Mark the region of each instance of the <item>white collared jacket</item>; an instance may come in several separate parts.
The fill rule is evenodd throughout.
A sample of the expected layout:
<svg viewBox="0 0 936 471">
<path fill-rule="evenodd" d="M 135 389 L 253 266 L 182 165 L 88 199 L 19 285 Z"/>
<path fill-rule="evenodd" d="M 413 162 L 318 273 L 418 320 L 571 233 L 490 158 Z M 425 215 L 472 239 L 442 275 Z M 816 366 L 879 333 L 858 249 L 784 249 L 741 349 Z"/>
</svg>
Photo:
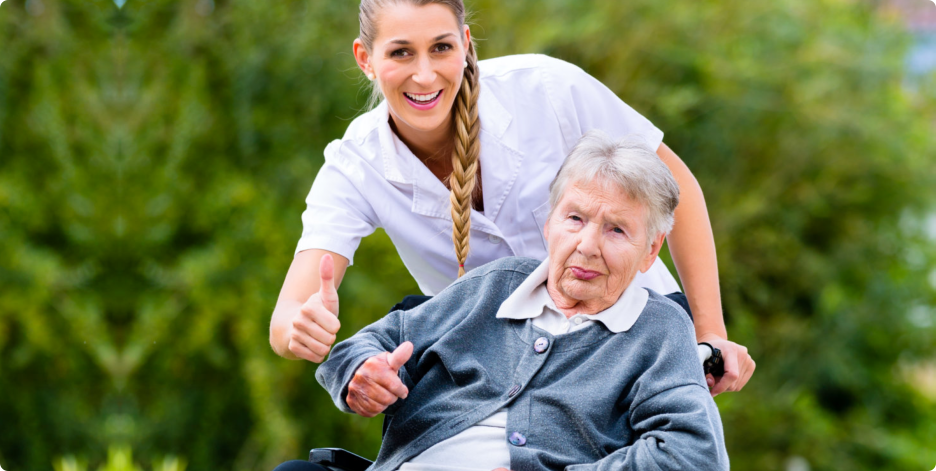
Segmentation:
<svg viewBox="0 0 936 471">
<path fill-rule="evenodd" d="M 549 210 L 549 187 L 569 151 L 586 131 L 599 128 L 613 138 L 639 133 L 655 149 L 661 144 L 663 133 L 594 78 L 572 64 L 542 55 L 518 55 L 480 61 L 481 83 L 479 99 L 481 176 L 483 183 L 484 212 L 472 211 L 470 250 L 465 266 L 466 271 L 505 256 L 521 256 L 544 260 L 548 254 L 543 230 Z M 448 190 L 390 129 L 386 102 L 353 120 L 342 139 L 333 141 L 325 150 L 325 163 L 316 177 L 306 201 L 308 206 L 302 216 L 303 232 L 296 250 L 324 249 L 346 257 L 353 265 L 353 256 L 362 238 L 382 227 L 391 238 L 404 263 L 425 294 L 434 295 L 456 280 L 458 268 L 453 246 Z M 658 258 L 652 267 L 634 281 L 641 286 L 666 294 L 680 289 L 665 265 Z"/>
</svg>

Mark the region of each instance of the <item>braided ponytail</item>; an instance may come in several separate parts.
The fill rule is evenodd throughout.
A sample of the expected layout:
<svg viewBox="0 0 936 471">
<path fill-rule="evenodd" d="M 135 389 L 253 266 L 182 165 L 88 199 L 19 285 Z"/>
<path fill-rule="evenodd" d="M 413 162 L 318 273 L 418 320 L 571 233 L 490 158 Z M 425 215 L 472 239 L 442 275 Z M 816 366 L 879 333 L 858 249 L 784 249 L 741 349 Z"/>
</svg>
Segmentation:
<svg viewBox="0 0 936 471">
<path fill-rule="evenodd" d="M 452 157 L 453 171 L 449 178 L 451 209 L 453 224 L 452 238 L 459 267 L 458 276 L 465 275 L 464 264 L 468 254 L 471 222 L 470 217 L 474 200 L 480 201 L 481 195 L 478 179 L 480 144 L 478 138 L 480 127 L 477 104 L 480 88 L 476 51 L 472 41 L 467 46 L 467 61 L 461 86 L 452 109 L 455 146 Z M 377 17 L 380 9 L 389 4 L 407 3 L 419 6 L 430 4 L 441 4 L 450 7 L 460 26 L 465 24 L 466 13 L 463 0 L 360 0 L 359 18 L 360 28 L 360 38 L 368 52 L 372 51 L 377 32 Z M 375 105 L 381 96 L 375 80 L 370 103 Z"/>
<path fill-rule="evenodd" d="M 452 237 L 459 266 L 458 274 L 459 278 L 465 274 L 464 264 L 468 254 L 471 222 L 470 218 L 472 209 L 479 164 L 480 143 L 478 137 L 480 129 L 480 122 L 478 115 L 477 103 L 480 90 L 479 73 L 475 49 L 473 43 L 468 44 L 467 64 L 461 86 L 453 108 L 455 135 L 455 146 L 452 157 L 453 171 L 449 179 L 451 191 L 450 196 L 453 230 Z"/>
</svg>

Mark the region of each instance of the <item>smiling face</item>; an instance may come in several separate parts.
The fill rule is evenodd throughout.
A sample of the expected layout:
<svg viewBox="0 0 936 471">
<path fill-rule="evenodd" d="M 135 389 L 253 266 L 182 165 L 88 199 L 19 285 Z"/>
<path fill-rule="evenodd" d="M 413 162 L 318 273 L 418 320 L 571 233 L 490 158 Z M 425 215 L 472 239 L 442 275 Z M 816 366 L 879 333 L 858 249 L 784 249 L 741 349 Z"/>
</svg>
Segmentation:
<svg viewBox="0 0 936 471">
<path fill-rule="evenodd" d="M 467 25 L 460 26 L 451 9 L 442 4 L 413 5 L 406 3 L 384 5 L 379 12 L 376 35 L 371 51 L 367 51 L 360 39 L 355 41 L 354 51 L 358 64 L 366 74 L 373 73 L 389 106 L 391 117 L 398 131 L 405 138 L 420 140 L 438 140 L 440 134 L 448 135 L 451 131 L 451 110 L 461 83 L 470 35 Z"/>
<path fill-rule="evenodd" d="M 595 314 L 613 305 L 631 282 L 638 271 L 644 272 L 653 264 L 665 236 L 662 232 L 648 242 L 644 207 L 632 199 L 616 185 L 599 182 L 579 182 L 568 186 L 547 221 L 545 228 L 549 251 L 548 292 L 557 306 L 568 317 L 578 313 Z"/>
</svg>

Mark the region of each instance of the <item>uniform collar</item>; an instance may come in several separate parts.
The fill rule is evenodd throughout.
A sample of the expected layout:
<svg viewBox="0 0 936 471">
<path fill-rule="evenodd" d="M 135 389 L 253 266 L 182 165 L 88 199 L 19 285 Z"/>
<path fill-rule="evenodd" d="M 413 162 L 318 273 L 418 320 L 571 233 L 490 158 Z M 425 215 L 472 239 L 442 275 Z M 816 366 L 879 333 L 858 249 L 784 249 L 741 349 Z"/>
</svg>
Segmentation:
<svg viewBox="0 0 936 471">
<path fill-rule="evenodd" d="M 514 319 L 518 320 L 535 318 L 543 314 L 545 308 L 549 308 L 559 312 L 545 287 L 549 265 L 549 258 L 546 258 L 520 285 L 501 305 L 496 315 L 497 318 Z M 589 319 L 601 322 L 612 332 L 619 333 L 629 330 L 637 320 L 647 303 L 649 296 L 648 291 L 642 288 L 632 281 L 622 294 L 615 304 L 600 313 L 586 316 Z"/>
<path fill-rule="evenodd" d="M 356 137 L 358 141 L 362 142 L 377 127 L 385 178 L 396 183 L 413 184 L 416 180 L 413 166 L 417 163 L 421 165 L 412 153 L 393 132 L 389 123 L 389 109 L 385 99 L 369 113 L 367 117 L 369 121 L 361 127 Z M 513 118 L 492 92 L 487 94 L 482 86 L 478 101 L 479 117 L 481 124 L 481 132 L 495 138 L 499 141 L 503 138 Z M 498 142 L 514 151 L 518 155 L 523 155 L 512 146 Z"/>
<path fill-rule="evenodd" d="M 483 164 L 481 169 L 484 186 L 484 215 L 473 211 L 472 228 L 494 235 L 502 236 L 494 221 L 518 176 L 524 156 L 516 147 L 517 136 L 510 132 L 512 117 L 493 93 L 482 87 L 478 103 L 481 126 L 479 138 L 483 155 L 495 156 L 496 161 L 488 160 L 488 164 Z M 376 129 L 378 136 L 384 175 L 388 181 L 413 186 L 413 204 L 411 210 L 415 213 L 451 221 L 449 193 L 444 187 L 393 132 L 390 127 L 388 105 L 383 101 L 369 113 L 357 136 L 361 143 Z"/>
</svg>

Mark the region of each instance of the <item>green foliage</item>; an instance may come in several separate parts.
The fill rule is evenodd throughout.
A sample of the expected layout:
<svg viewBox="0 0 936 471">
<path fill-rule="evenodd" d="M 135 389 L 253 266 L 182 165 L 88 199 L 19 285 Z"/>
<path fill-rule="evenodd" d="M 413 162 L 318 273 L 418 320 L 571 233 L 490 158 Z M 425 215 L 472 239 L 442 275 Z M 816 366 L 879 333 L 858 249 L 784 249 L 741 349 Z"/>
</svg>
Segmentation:
<svg viewBox="0 0 936 471">
<path fill-rule="evenodd" d="M 8 470 L 48 470 L 55 456 L 79 456 L 108 470 L 136 469 L 128 449 L 107 449 L 110 443 L 129 443 L 144 463 L 169 454 L 186 457 L 190 469 L 262 470 L 301 456 L 312 446 L 343 446 L 373 458 L 379 445 L 380 422 L 340 414 L 314 380 L 314 364 L 281 360 L 268 346 L 268 320 L 301 229 L 299 217 L 326 143 L 340 136 L 367 99 L 349 50 L 357 28 L 356 1 L 337 1 L 129 0 L 121 10 L 107 0 L 9 0 L 0 7 L 0 463 Z M 704 1 L 673 0 L 493 2 L 469 1 L 481 57 L 540 51 L 574 62 L 593 74 L 666 132 L 666 142 L 687 161 L 704 188 L 716 236 L 726 317 L 732 338 L 750 348 L 759 368 L 745 391 L 718 397 L 734 468 L 777 470 L 801 456 L 815 469 L 928 469 L 936 460 L 931 438 L 936 436 L 936 312 L 933 210 L 936 206 L 936 79 L 909 80 L 902 62 L 908 35 L 865 4 L 838 0 Z M 366 238 L 341 288 L 343 339 L 375 319 L 402 296 L 418 292 L 385 234 Z M 58 459 L 55 471 L 86 469 L 77 459 Z M 186 465 L 161 462 L 152 469 L 180 469 Z"/>
<path fill-rule="evenodd" d="M 134 464 L 132 456 L 132 451 L 129 447 L 111 446 L 108 450 L 108 456 L 107 461 L 96 471 L 142 471 L 144 469 Z M 87 471 L 88 467 L 84 461 L 77 459 L 73 455 L 68 455 L 53 463 L 54 471 Z M 184 460 L 171 456 L 167 456 L 153 462 L 152 471 L 185 471 L 186 466 Z"/>
</svg>

